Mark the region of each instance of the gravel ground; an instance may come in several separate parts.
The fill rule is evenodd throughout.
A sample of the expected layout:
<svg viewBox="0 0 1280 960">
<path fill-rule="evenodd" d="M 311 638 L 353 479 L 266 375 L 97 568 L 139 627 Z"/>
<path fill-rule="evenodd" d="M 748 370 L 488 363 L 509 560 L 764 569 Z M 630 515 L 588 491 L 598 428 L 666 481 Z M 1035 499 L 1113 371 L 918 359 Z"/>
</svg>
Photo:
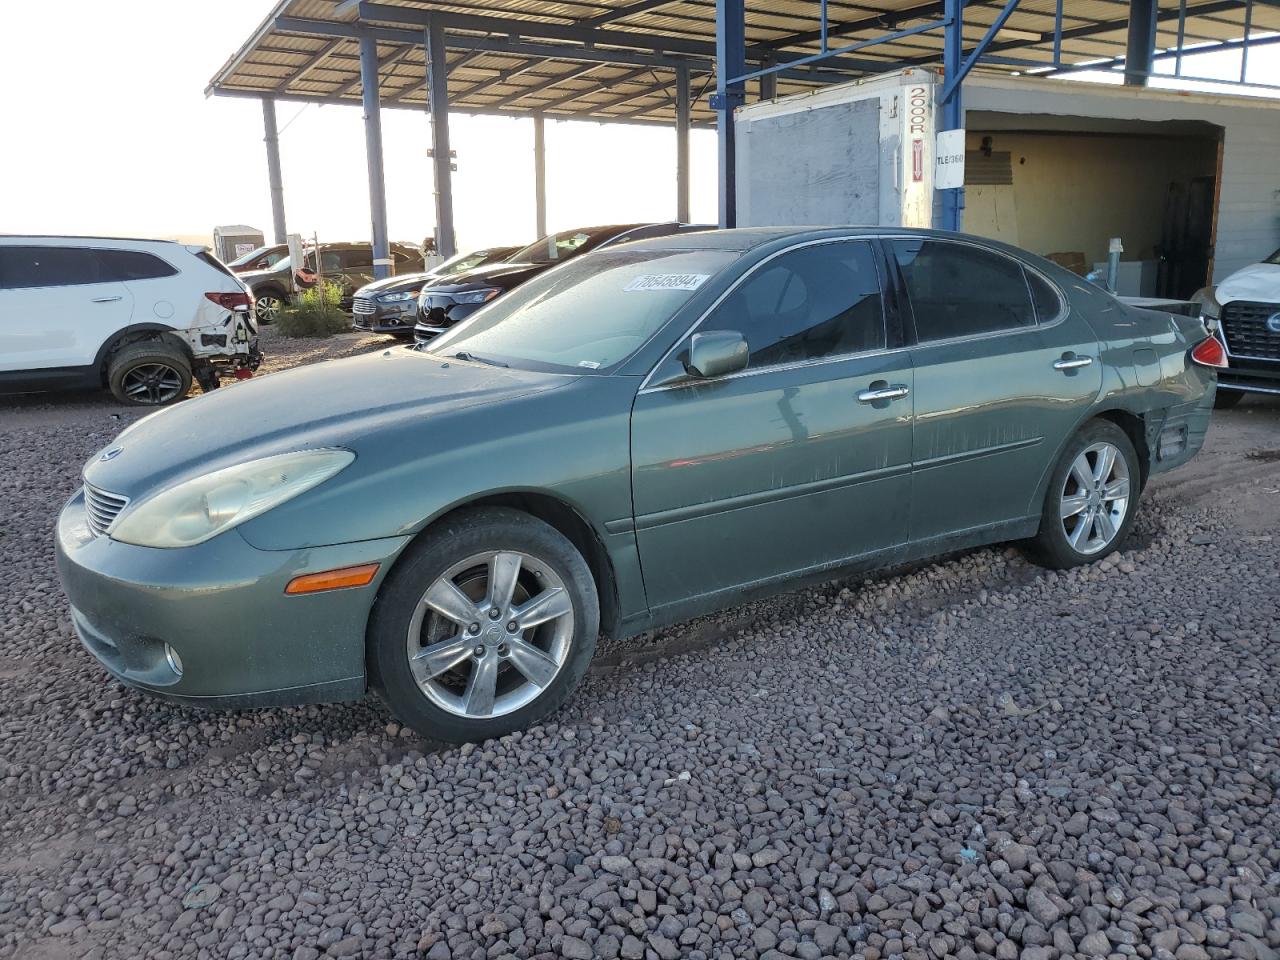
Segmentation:
<svg viewBox="0 0 1280 960">
<path fill-rule="evenodd" d="M 1264 960 L 1280 956 L 1280 541 L 1280 402 L 1252 400 L 1215 418 L 1207 449 L 1190 468 L 1152 484 L 1130 549 L 1095 568 L 1045 574 L 1011 548 L 979 550 L 870 580 L 831 583 L 603 649 L 576 700 L 550 723 L 488 744 L 450 749 L 399 729 L 377 704 L 217 714 L 167 706 L 113 683 L 74 640 L 51 562 L 51 525 L 83 462 L 133 416 L 99 397 L 3 400 L 0 428 L 0 957 L 431 957 L 862 957 L 1043 959 L 1089 957 Z M 351 337 L 323 343 L 269 343 L 275 367 L 382 346 L 385 340 Z"/>
</svg>

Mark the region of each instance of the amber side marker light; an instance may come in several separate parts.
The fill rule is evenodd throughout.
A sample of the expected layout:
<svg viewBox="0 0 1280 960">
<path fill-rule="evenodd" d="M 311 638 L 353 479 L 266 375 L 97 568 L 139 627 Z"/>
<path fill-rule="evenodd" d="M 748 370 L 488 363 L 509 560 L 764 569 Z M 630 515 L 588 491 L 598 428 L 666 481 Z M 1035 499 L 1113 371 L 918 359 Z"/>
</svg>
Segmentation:
<svg viewBox="0 0 1280 960">
<path fill-rule="evenodd" d="M 365 586 L 371 583 L 379 568 L 379 563 L 371 563 L 332 570 L 308 574 L 297 577 L 290 581 L 285 590 L 286 595 L 308 594 L 333 590 Z"/>
</svg>

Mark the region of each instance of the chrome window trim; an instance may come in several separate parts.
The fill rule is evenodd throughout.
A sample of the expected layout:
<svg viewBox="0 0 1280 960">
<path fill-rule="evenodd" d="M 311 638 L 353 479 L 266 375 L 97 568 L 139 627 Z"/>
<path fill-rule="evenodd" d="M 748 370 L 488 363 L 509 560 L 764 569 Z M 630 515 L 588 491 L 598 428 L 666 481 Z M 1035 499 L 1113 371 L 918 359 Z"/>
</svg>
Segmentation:
<svg viewBox="0 0 1280 960">
<path fill-rule="evenodd" d="M 1059 298 L 1059 313 L 1051 322 L 1041 323 L 1036 315 L 1034 298 L 1024 276 L 1035 322 L 1028 326 L 1006 328 L 980 333 L 920 341 L 914 322 L 914 305 L 912 305 L 913 333 L 917 334 L 915 347 L 929 347 L 990 339 L 997 336 L 1018 335 L 1053 328 L 1064 322 L 1070 312 L 1070 303 L 1056 283 L 1035 267 L 1011 255 L 982 243 L 972 241 L 966 238 L 938 237 L 915 234 L 894 234 L 880 237 L 885 241 L 904 240 L 917 240 L 959 244 L 970 246 L 1013 262 L 1024 270 L 1032 270 L 1047 283 Z M 904 292 L 910 304 L 910 294 L 905 288 L 904 277 Z M 887 254 L 894 256 L 891 248 Z"/>
<path fill-rule="evenodd" d="M 780 256 L 806 247 L 845 242 L 860 242 L 871 243 L 881 237 L 874 235 L 868 236 L 828 237 L 804 241 L 776 251 L 755 264 L 730 285 L 711 305 L 706 308 L 653 366 L 642 382 L 637 395 L 688 386 L 692 384 L 713 382 L 709 380 L 694 379 L 651 387 L 650 381 L 656 373 L 698 327 L 709 316 L 743 283 L 758 270 Z M 886 348 L 876 350 L 842 354 L 832 356 L 746 369 L 725 376 L 713 378 L 717 382 L 774 371 L 841 361 L 853 358 L 900 352 L 903 348 Z M 885 280 L 877 262 L 876 267 L 882 302 L 882 329 L 887 343 L 888 332 L 884 314 Z"/>
</svg>

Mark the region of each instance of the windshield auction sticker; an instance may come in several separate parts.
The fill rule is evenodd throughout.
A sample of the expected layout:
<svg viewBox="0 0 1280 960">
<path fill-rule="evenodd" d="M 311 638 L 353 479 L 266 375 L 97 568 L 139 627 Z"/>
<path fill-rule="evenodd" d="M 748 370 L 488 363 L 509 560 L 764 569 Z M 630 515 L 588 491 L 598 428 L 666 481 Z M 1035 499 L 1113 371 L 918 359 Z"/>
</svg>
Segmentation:
<svg viewBox="0 0 1280 960">
<path fill-rule="evenodd" d="M 699 274 L 659 274 L 657 275 L 641 275 L 634 278 L 623 288 L 625 292 L 660 290 L 679 290 L 692 291 L 698 289 L 711 275 Z"/>
</svg>

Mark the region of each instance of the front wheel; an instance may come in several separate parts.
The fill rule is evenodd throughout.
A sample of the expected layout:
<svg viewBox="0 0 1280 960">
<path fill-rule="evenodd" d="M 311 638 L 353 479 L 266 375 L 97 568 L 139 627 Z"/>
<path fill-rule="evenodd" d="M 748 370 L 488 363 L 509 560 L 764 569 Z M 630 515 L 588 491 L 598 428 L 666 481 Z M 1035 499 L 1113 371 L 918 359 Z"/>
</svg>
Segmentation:
<svg viewBox="0 0 1280 960">
<path fill-rule="evenodd" d="M 255 294 L 255 301 L 254 305 L 255 317 L 260 324 L 273 324 L 286 304 L 282 295 L 273 288 L 269 288 Z"/>
<path fill-rule="evenodd" d="M 1046 494 L 1039 533 L 1033 542 L 1033 552 L 1037 560 L 1049 568 L 1062 569 L 1097 561 L 1119 548 L 1131 531 L 1141 487 L 1141 468 L 1133 445 L 1126 433 L 1110 421 L 1097 420 L 1082 428 L 1064 450 L 1053 472 Z"/>
<path fill-rule="evenodd" d="M 588 667 L 599 631 L 599 607 L 595 583 L 585 560 L 568 539 L 543 521 L 509 508 L 463 510 L 445 520 L 404 556 L 382 586 L 370 622 L 368 648 L 371 683 L 400 720 L 424 735 L 458 743 L 500 736 L 536 723 L 560 707 L 569 697 Z"/>
</svg>

